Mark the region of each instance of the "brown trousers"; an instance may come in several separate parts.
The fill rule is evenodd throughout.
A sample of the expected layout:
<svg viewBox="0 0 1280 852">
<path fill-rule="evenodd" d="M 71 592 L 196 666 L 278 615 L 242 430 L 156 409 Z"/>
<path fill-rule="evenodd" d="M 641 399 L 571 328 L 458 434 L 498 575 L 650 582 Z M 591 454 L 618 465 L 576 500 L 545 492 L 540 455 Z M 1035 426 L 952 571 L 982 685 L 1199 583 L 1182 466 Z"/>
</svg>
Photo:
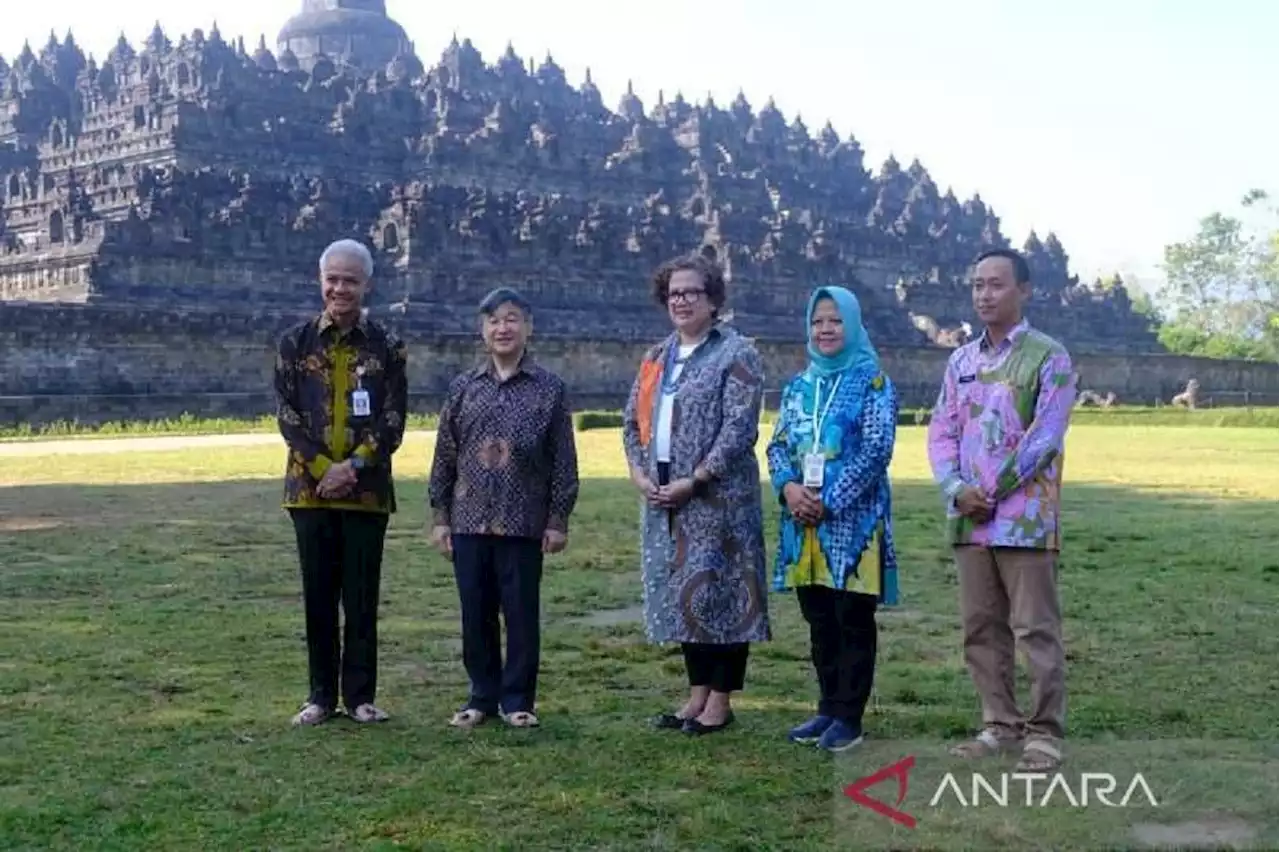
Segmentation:
<svg viewBox="0 0 1280 852">
<path fill-rule="evenodd" d="M 982 703 L 984 725 L 1001 737 L 1025 736 L 1058 740 L 1064 738 L 1066 709 L 1065 660 L 1057 582 L 1057 551 L 1004 547 L 956 546 L 955 552 L 959 581 L 965 662 Z M 1019 711 L 1014 692 L 1015 639 L 1025 653 L 1031 677 L 1031 713 L 1026 717 Z"/>
</svg>

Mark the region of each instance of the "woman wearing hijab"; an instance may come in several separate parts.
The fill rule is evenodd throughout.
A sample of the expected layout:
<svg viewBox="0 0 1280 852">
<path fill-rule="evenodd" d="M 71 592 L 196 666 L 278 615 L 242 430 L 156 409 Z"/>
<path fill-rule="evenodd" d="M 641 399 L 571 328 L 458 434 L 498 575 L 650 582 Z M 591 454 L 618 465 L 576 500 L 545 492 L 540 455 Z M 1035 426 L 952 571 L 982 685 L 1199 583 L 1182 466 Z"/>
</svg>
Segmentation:
<svg viewBox="0 0 1280 852">
<path fill-rule="evenodd" d="M 783 390 L 778 419 L 767 452 L 772 484 L 783 507 L 773 586 L 776 591 L 795 590 L 802 613 L 810 628 L 811 654 L 821 692 L 816 716 L 790 731 L 790 740 L 838 752 L 861 743 L 863 713 L 872 687 L 877 645 L 876 608 L 897 603 L 897 578 L 888 471 L 895 439 L 898 402 L 893 384 L 880 370 L 879 360 L 863 326 L 858 299 L 843 287 L 822 287 L 812 294 L 808 308 L 808 367 L 789 382 Z"/>
</svg>

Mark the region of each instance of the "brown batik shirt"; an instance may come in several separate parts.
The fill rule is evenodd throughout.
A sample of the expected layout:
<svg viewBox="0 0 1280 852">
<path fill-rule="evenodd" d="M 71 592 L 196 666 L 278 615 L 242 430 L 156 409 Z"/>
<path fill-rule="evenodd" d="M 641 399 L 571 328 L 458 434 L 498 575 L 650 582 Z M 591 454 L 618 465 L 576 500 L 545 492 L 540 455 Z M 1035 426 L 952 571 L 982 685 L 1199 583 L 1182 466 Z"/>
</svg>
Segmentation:
<svg viewBox="0 0 1280 852">
<path fill-rule="evenodd" d="M 289 329 L 279 340 L 274 377 L 278 424 L 288 448 L 284 488 L 285 508 L 334 508 L 390 513 L 396 510 L 391 458 L 403 441 L 407 404 L 407 347 L 395 333 L 376 322 L 363 317 L 345 333 L 325 314 Z M 331 465 L 355 456 L 363 461 L 354 490 L 343 498 L 322 499 L 315 489 Z M 370 416 L 356 416 L 352 411 L 352 393 L 361 388 L 369 393 Z"/>
<path fill-rule="evenodd" d="M 510 379 L 500 380 L 491 362 L 463 374 L 454 381 L 442 409 L 428 491 L 435 526 L 449 526 L 452 533 L 541 538 L 547 529 L 565 532 L 579 492 L 575 439 L 564 381 L 526 356 Z"/>
</svg>

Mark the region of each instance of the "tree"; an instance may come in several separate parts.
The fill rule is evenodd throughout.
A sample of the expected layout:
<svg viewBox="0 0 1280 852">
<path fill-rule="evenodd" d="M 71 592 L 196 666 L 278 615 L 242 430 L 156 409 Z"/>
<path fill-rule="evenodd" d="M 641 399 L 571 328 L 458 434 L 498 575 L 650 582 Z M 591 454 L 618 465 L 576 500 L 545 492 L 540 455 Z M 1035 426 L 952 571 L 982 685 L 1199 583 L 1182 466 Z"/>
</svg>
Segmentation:
<svg viewBox="0 0 1280 852">
<path fill-rule="evenodd" d="M 1190 240 L 1166 246 L 1164 268 L 1167 282 L 1161 293 L 1164 310 L 1170 321 L 1160 329 L 1160 340 L 1170 351 L 1187 354 L 1277 361 L 1277 303 L 1280 299 L 1277 260 L 1278 234 L 1274 226 L 1274 207 L 1270 207 L 1270 219 L 1268 228 L 1248 227 L 1243 219 L 1216 212 L 1200 220 L 1198 233 Z M 1255 189 L 1245 194 L 1240 206 L 1251 213 L 1270 198 L 1264 191 Z"/>
<path fill-rule="evenodd" d="M 1154 331 L 1158 329 L 1161 319 L 1158 307 L 1151 295 L 1138 279 L 1131 276 L 1127 278 L 1122 276 L 1118 271 L 1097 279 L 1093 288 L 1101 294 L 1110 294 L 1118 288 L 1122 288 L 1129 301 L 1129 307 L 1132 312 L 1144 318 L 1149 329 Z"/>
</svg>

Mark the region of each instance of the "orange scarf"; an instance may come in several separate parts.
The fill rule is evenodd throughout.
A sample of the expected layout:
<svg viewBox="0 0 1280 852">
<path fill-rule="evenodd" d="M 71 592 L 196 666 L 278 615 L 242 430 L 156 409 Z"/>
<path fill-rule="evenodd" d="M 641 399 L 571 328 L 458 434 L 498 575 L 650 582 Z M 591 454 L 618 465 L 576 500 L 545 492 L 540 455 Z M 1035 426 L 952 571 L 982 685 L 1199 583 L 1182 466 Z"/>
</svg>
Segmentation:
<svg viewBox="0 0 1280 852">
<path fill-rule="evenodd" d="M 641 365 L 638 380 L 639 385 L 636 406 L 636 416 L 639 429 L 641 446 L 647 448 L 651 439 L 653 427 L 653 413 L 655 397 L 661 385 L 664 368 L 663 360 L 658 359 L 644 361 Z"/>
</svg>

